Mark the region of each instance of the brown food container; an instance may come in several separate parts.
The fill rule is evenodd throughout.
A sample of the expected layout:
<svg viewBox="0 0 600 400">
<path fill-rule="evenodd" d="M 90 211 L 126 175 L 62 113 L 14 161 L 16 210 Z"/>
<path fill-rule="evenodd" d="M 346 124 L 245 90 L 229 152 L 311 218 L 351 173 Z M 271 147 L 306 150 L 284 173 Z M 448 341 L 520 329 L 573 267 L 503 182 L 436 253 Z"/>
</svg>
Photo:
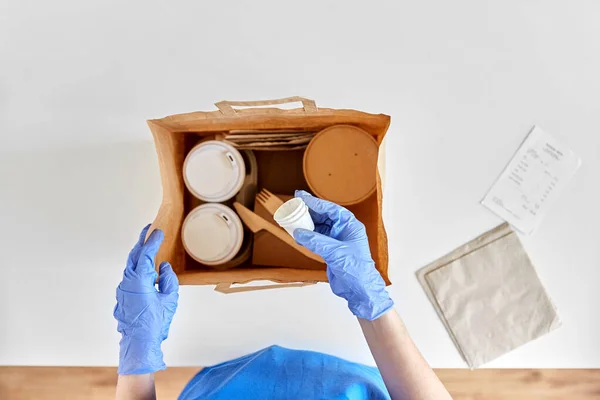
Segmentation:
<svg viewBox="0 0 600 400">
<path fill-rule="evenodd" d="M 376 174 L 371 172 L 377 168 L 378 156 L 378 144 L 370 134 L 354 126 L 344 125 L 336 125 L 323 130 L 314 137 L 306 149 L 303 164 L 304 175 L 310 188 L 315 196 L 325 198 L 340 205 L 347 206 L 360 203 L 369 197 L 375 192 L 377 185 Z"/>
<path fill-rule="evenodd" d="M 372 135 L 380 147 L 389 126 L 390 117 L 382 114 L 370 114 L 358 111 L 317 108 L 314 101 L 298 97 L 284 99 L 243 102 L 232 102 L 224 101 L 216 103 L 217 111 L 180 114 L 147 121 L 154 138 L 158 157 L 164 198 L 151 228 L 163 229 L 165 239 L 156 257 L 156 265 L 163 261 L 170 261 L 182 285 L 217 285 L 215 290 L 227 293 L 287 286 L 300 286 L 327 281 L 326 271 L 255 265 L 249 261 L 235 268 L 220 271 L 203 266 L 188 256 L 184 249 L 181 238 L 181 226 L 187 214 L 197 204 L 197 200 L 187 191 L 183 179 L 182 168 L 187 153 L 201 138 L 234 130 L 244 130 L 266 132 L 276 130 L 310 131 L 316 132 L 328 127 L 341 124 L 357 126 Z M 266 188 L 275 193 L 292 195 L 294 189 L 309 189 L 303 174 L 302 162 L 304 150 L 284 151 L 255 151 L 258 167 L 258 189 Z M 378 269 L 388 285 L 388 255 L 387 238 L 382 218 L 382 187 L 377 168 L 372 172 L 377 175 L 377 188 L 375 193 L 360 203 L 348 207 L 366 227 L 372 255 Z M 303 108 L 287 110 L 276 108 L 251 108 L 236 110 L 233 106 L 253 107 L 288 103 L 289 102 L 303 102 Z M 278 284 L 263 286 L 250 286 L 231 288 L 232 284 L 245 283 L 258 280 L 269 280 Z M 259 232 L 263 236 L 269 233 Z"/>
</svg>

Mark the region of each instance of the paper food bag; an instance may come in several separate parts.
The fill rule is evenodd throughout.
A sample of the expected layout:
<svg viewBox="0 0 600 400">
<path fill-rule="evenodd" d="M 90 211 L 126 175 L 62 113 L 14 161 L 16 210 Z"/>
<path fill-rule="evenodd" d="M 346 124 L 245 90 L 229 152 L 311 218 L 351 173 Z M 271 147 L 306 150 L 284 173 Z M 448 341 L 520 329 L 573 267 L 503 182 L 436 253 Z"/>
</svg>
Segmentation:
<svg viewBox="0 0 600 400">
<path fill-rule="evenodd" d="M 417 272 L 419 280 L 462 356 L 470 368 L 475 368 L 496 358 L 560 326 L 560 322 L 555 308 L 540 281 L 535 270 L 517 236 L 506 223 L 460 247 Z"/>
<path fill-rule="evenodd" d="M 319 270 L 298 268 L 299 262 L 292 268 L 285 262 L 262 265 L 252 262 L 252 257 L 234 268 L 219 270 L 204 265 L 191 258 L 185 251 L 181 237 L 181 229 L 185 216 L 200 203 L 185 187 L 182 169 L 186 155 L 200 141 L 219 136 L 243 135 L 251 139 L 256 136 L 258 142 L 267 134 L 286 132 L 297 132 L 301 135 L 312 134 L 334 125 L 353 125 L 369 133 L 380 146 L 390 125 L 390 117 L 383 114 L 371 114 L 355 110 L 347 110 L 318 107 L 313 100 L 300 97 L 292 97 L 283 99 L 238 102 L 224 101 L 216 103 L 217 110 L 173 115 L 148 121 L 155 143 L 162 182 L 163 200 L 151 228 L 164 230 L 165 238 L 156 258 L 156 265 L 169 260 L 178 276 L 181 285 L 215 285 L 220 292 L 237 292 L 275 287 L 294 287 L 304 284 L 328 281 L 325 269 Z M 295 189 L 309 189 L 302 170 L 302 164 L 304 148 L 298 149 L 294 145 L 283 148 L 270 148 L 271 151 L 256 151 L 257 189 L 268 188 L 272 193 L 293 195 Z M 362 203 L 348 207 L 365 226 L 369 239 L 370 250 L 378 270 L 388 285 L 388 245 L 382 214 L 383 192 L 378 172 L 373 170 L 377 177 L 377 191 Z M 301 102 L 301 108 L 283 109 L 275 106 L 294 102 Z M 281 285 L 253 286 L 252 281 L 274 281 Z M 231 286 L 244 283 L 244 288 Z M 270 233 L 260 232 L 256 235 L 264 236 Z M 288 246 L 278 241 L 276 246 Z"/>
</svg>

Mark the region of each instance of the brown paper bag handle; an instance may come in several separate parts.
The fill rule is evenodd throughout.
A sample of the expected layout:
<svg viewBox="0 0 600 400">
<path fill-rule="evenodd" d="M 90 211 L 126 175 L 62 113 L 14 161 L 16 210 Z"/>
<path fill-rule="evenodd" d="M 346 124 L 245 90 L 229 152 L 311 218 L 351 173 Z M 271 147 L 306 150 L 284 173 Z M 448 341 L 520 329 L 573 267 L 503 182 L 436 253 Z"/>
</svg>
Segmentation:
<svg viewBox="0 0 600 400">
<path fill-rule="evenodd" d="M 303 287 L 313 285 L 317 283 L 316 281 L 308 281 L 306 282 L 282 283 L 275 283 L 271 285 L 257 286 L 251 286 L 253 285 L 238 287 L 231 287 L 232 283 L 221 283 L 216 285 L 214 290 L 218 292 L 226 294 L 243 292 L 263 290 L 282 288 L 295 287 Z"/>
<path fill-rule="evenodd" d="M 305 113 L 312 113 L 317 111 L 317 107 L 314 100 L 309 99 L 297 96 L 279 99 L 266 100 L 248 101 L 221 101 L 214 104 L 224 115 L 231 116 L 237 115 L 237 113 L 233 106 L 252 107 L 270 105 L 287 104 L 285 103 L 302 102 Z"/>
</svg>

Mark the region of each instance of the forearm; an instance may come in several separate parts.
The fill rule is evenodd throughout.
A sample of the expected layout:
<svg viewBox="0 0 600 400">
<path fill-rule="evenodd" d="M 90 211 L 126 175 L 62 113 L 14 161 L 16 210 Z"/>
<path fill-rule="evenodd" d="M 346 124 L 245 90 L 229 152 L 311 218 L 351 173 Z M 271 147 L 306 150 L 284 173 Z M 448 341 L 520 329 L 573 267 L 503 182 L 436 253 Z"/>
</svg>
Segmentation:
<svg viewBox="0 0 600 400">
<path fill-rule="evenodd" d="M 116 400 L 152 400 L 156 399 L 154 376 L 153 372 L 148 374 L 134 375 L 119 375 L 118 378 L 116 394 Z"/>
<path fill-rule="evenodd" d="M 372 354 L 382 375 L 384 381 L 392 399 L 451 399 L 451 397 L 441 382 L 419 352 L 409 335 L 402 321 L 396 311 L 392 309 L 373 321 L 358 319 Z"/>
</svg>

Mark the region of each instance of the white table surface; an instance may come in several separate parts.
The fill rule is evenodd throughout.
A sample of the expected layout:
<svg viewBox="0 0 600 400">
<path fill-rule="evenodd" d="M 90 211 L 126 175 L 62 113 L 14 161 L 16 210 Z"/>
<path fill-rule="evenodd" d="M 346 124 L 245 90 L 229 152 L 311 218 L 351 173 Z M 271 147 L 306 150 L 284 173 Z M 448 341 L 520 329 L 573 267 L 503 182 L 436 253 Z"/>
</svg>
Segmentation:
<svg viewBox="0 0 600 400">
<path fill-rule="evenodd" d="M 175 113 L 213 109 L 213 101 L 276 98 L 299 94 L 313 98 L 322 106 L 387 113 L 393 117 L 387 143 L 387 181 L 384 210 L 390 246 L 391 294 L 419 348 L 434 367 L 465 367 L 413 274 L 418 268 L 501 222 L 478 203 L 534 123 L 562 139 L 583 158 L 583 166 L 534 236 L 522 240 L 562 317 L 564 327 L 487 365 L 491 367 L 600 367 L 600 238 L 600 23 L 599 1 L 388 1 L 381 4 L 352 1 L 254 2 L 74 1 L 6 1 L 0 7 L 0 227 L 2 286 L 0 296 L 0 365 L 116 365 L 119 337 L 112 314 L 114 295 L 128 252 L 142 227 L 155 216 L 161 195 L 157 163 L 146 120 Z M 180 304 L 164 349 L 168 365 L 209 365 L 276 343 L 288 347 L 318 350 L 369 364 L 373 362 L 358 326 L 342 300 L 332 295 L 326 283 L 312 287 L 231 295 L 218 294 L 210 287 L 181 287 Z"/>
</svg>

